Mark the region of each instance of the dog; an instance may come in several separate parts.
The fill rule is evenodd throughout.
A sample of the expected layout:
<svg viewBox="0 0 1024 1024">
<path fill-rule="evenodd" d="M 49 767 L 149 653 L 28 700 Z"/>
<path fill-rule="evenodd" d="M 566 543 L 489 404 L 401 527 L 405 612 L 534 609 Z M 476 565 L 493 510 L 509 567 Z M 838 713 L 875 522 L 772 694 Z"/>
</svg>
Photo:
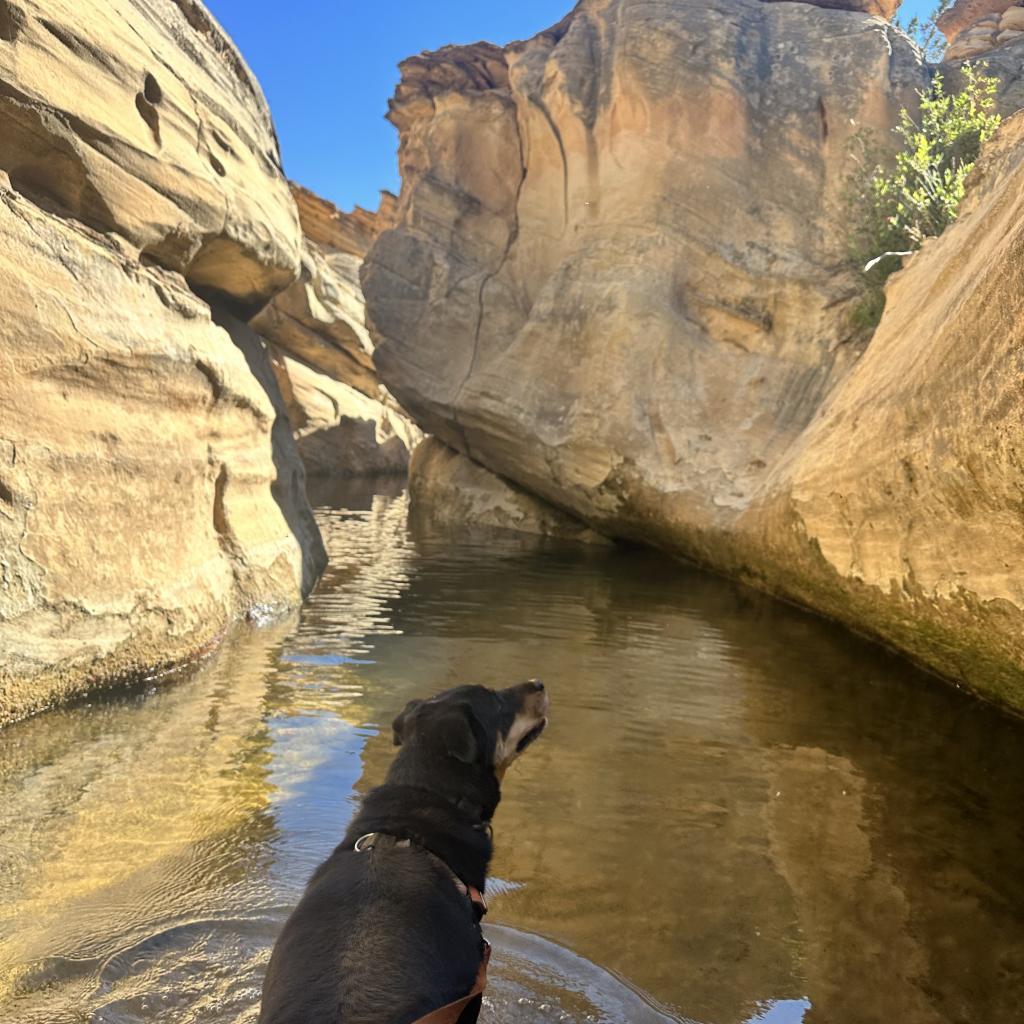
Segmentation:
<svg viewBox="0 0 1024 1024">
<path fill-rule="evenodd" d="M 486 909 L 483 895 L 492 849 L 491 821 L 500 799 L 500 785 L 508 765 L 542 734 L 547 724 L 548 697 L 542 682 L 535 680 L 497 691 L 481 686 L 460 686 L 428 700 L 411 700 L 393 722 L 394 745 L 400 748 L 382 785 L 368 793 L 340 845 L 313 875 L 298 906 L 286 922 L 273 951 L 264 982 L 259 1024 L 475 1024 L 479 1013 L 489 951 L 479 922 Z"/>
</svg>

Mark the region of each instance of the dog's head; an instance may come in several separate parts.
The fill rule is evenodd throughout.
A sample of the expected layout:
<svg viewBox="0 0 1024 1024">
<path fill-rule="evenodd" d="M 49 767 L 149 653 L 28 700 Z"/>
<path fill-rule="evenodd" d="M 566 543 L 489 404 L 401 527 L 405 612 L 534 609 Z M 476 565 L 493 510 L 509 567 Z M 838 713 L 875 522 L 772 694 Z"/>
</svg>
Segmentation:
<svg viewBox="0 0 1024 1024">
<path fill-rule="evenodd" d="M 510 764 L 541 735 L 547 724 L 548 697 L 542 682 L 533 680 L 502 690 L 494 690 L 481 686 L 461 686 L 443 693 L 431 699 L 410 701 L 393 722 L 394 742 L 396 746 L 412 744 L 469 765 L 479 765 L 491 770 L 500 779 Z"/>
</svg>

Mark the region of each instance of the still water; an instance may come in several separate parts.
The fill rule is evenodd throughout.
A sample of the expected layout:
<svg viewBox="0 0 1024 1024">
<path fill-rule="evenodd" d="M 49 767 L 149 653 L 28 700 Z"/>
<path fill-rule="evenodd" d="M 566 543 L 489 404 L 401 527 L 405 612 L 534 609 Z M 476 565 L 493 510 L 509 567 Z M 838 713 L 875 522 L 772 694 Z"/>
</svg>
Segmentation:
<svg viewBox="0 0 1024 1024">
<path fill-rule="evenodd" d="M 489 931 L 495 950 L 485 1020 L 513 1024 L 543 1021 L 732 1024 L 1013 1024 L 1024 1019 L 1024 728 L 815 619 L 646 552 L 532 545 L 509 536 L 454 540 L 409 532 L 405 496 L 348 490 L 318 509 L 333 563 L 299 619 L 240 630 L 200 669 L 81 706 L 51 712 L 0 732 L 0 1016 L 4 1024 L 252 1024 L 272 940 L 312 870 L 339 840 L 360 794 L 381 779 L 391 755 L 389 721 L 408 699 L 466 680 L 502 685 L 540 675 L 553 696 L 551 729 L 507 777 L 498 816 Z"/>
</svg>

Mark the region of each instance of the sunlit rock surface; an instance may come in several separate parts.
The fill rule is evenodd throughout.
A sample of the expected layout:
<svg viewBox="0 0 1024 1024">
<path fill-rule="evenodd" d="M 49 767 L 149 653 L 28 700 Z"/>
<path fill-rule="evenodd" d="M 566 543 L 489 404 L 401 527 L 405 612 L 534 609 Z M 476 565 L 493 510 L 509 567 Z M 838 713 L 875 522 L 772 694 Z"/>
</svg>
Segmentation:
<svg viewBox="0 0 1024 1024">
<path fill-rule="evenodd" d="M 276 136 L 261 89 L 229 38 L 199 2 L 187 0 L 0 0 L 0 164 L 17 190 L 98 230 L 117 232 L 161 266 L 182 272 L 193 286 L 225 294 L 242 304 L 257 305 L 294 279 L 298 270 L 300 233 L 296 209 L 282 173 Z"/>
<path fill-rule="evenodd" d="M 822 8 L 855 12 L 877 16 L 887 21 L 891 19 L 900 6 L 902 0 L 763 0 L 763 2 L 806 2 Z"/>
<path fill-rule="evenodd" d="M 866 127 L 882 140 L 929 76 L 907 39 L 874 17 L 805 5 L 736 0 L 585 0 L 560 25 L 522 44 L 449 48 L 406 61 L 390 113 L 401 134 L 402 189 L 395 228 L 381 234 L 363 267 L 363 281 L 381 378 L 425 429 L 483 466 L 612 535 L 651 542 L 833 616 L 989 696 L 1024 707 L 1024 595 L 1013 573 L 1020 551 L 1016 457 L 1019 332 L 1015 213 L 1020 190 L 1013 156 L 990 161 L 967 213 L 940 243 L 930 243 L 892 287 L 888 312 L 866 355 L 848 325 L 857 285 L 844 268 L 847 225 L 842 195 L 850 136 Z M 1017 128 L 1007 128 L 1003 140 L 1013 154 Z"/>
<path fill-rule="evenodd" d="M 398 197 L 382 189 L 378 211 L 368 211 L 357 205 L 350 214 L 339 210 L 333 204 L 293 181 L 291 187 L 297 206 L 303 234 L 311 242 L 326 249 L 353 254 L 363 259 L 380 232 L 392 226 Z"/>
<path fill-rule="evenodd" d="M 184 659 L 212 642 L 235 615 L 284 608 L 308 591 L 322 566 L 323 548 L 305 498 L 303 472 L 261 340 L 245 326 L 225 318 L 221 327 L 176 274 L 140 264 L 116 239 L 45 213 L 0 184 L 0 529 L 0 722 L 81 692 L 101 680 L 134 674 Z"/>
<path fill-rule="evenodd" d="M 314 370 L 298 361 L 275 353 L 272 359 L 279 385 L 284 396 L 300 454 L 309 477 L 339 478 L 359 476 L 406 475 L 411 453 L 423 435 L 387 395 L 373 400 L 357 389 Z"/>
<path fill-rule="evenodd" d="M 301 240 L 298 212 L 281 170 L 276 137 L 262 93 L 232 44 L 202 5 L 191 0 L 114 0 L 107 4 L 0 0 L 0 690 L 0 723 L 111 682 L 159 670 L 207 649 L 234 619 L 247 614 L 261 618 L 298 603 L 312 585 L 326 557 L 305 496 L 304 475 L 265 345 L 241 320 L 298 277 Z"/>
</svg>

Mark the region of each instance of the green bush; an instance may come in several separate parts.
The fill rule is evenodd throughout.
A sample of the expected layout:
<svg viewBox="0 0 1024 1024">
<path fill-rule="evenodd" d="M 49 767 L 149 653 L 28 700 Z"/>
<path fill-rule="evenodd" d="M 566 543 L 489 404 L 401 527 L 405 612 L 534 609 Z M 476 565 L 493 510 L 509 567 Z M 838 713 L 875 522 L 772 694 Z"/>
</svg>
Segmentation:
<svg viewBox="0 0 1024 1024">
<path fill-rule="evenodd" d="M 955 94 L 947 94 L 942 76 L 936 73 L 930 89 L 922 93 L 918 120 L 904 108 L 895 132 L 902 143 L 894 158 L 882 162 L 870 137 L 855 136 L 849 198 L 854 210 L 850 255 L 861 276 L 865 291 L 853 314 L 856 328 L 876 327 L 884 306 L 883 286 L 888 276 L 900 266 L 900 258 L 918 249 L 926 237 L 940 234 L 955 218 L 964 195 L 966 178 L 977 158 L 981 144 L 993 135 L 1001 120 L 993 111 L 998 80 L 985 74 L 985 64 L 978 68 L 966 62 L 961 68 L 962 88 Z"/>
</svg>

